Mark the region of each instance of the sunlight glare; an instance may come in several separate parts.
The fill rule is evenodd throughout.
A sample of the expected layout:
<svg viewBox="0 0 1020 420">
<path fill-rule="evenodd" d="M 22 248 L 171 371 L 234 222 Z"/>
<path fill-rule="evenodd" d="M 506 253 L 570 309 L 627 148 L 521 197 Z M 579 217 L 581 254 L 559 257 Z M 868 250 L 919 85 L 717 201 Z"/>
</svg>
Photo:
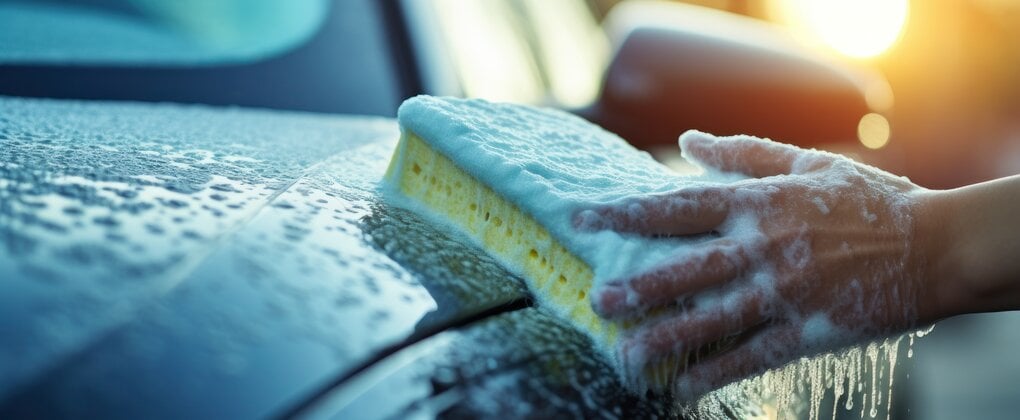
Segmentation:
<svg viewBox="0 0 1020 420">
<path fill-rule="evenodd" d="M 869 113 L 860 120 L 858 127 L 858 136 L 861 143 L 869 149 L 880 149 L 888 144 L 890 137 L 890 125 L 888 120 L 880 114 L 874 113 Z"/>
<path fill-rule="evenodd" d="M 862 58 L 874 57 L 884 52 L 897 41 L 907 21 L 909 10 L 909 0 L 776 0 L 780 16 L 796 29 L 821 41 L 836 50 L 851 57 Z"/>
</svg>

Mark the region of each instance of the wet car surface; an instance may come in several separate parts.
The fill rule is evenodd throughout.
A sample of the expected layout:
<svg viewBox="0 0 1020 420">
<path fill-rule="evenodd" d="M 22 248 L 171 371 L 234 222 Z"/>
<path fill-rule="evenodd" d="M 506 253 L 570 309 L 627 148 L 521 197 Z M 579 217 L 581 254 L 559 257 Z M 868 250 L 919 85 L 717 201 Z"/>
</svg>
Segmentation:
<svg viewBox="0 0 1020 420">
<path fill-rule="evenodd" d="M 0 365 L 0 417 L 82 417 L 95 418 L 312 416 L 350 418 L 501 415 L 516 416 L 635 417 L 742 416 L 757 410 L 750 400 L 709 402 L 694 412 L 666 396 L 641 399 L 624 391 L 609 365 L 589 352 L 588 339 L 534 306 L 520 281 L 466 241 L 384 200 L 377 188 L 399 134 L 393 119 L 190 106 L 0 98 Z"/>
</svg>

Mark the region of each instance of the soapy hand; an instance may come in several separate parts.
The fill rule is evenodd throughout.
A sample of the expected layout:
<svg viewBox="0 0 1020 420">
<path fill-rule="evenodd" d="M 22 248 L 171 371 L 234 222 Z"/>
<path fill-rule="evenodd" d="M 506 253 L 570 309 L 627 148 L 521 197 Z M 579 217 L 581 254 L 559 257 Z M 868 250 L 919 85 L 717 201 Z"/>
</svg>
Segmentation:
<svg viewBox="0 0 1020 420">
<path fill-rule="evenodd" d="M 804 356 L 837 349 L 850 344 L 907 329 L 915 324 L 935 320 L 926 305 L 923 286 L 925 262 L 921 253 L 912 252 L 918 208 L 927 191 L 904 179 L 840 156 L 743 136 L 720 138 L 692 131 L 681 137 L 683 155 L 709 170 L 742 173 L 752 178 L 729 184 L 712 184 L 677 190 L 666 194 L 633 198 L 619 205 L 585 210 L 574 219 L 579 228 L 654 236 L 702 235 L 704 240 L 652 270 L 605 283 L 592 292 L 593 307 L 602 317 L 642 319 L 621 342 L 620 355 L 625 368 L 636 381 L 645 366 L 669 358 L 690 359 L 679 366 L 673 390 L 680 396 L 690 397 Z"/>
</svg>

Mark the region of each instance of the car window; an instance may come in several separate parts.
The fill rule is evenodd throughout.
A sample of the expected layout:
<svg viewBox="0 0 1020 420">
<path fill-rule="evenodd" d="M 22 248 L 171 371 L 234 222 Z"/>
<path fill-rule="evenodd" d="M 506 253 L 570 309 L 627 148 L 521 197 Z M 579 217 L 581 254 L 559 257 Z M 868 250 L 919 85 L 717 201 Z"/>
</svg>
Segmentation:
<svg viewBox="0 0 1020 420">
<path fill-rule="evenodd" d="M 506 1 L 479 1 L 435 0 L 438 20 L 438 27 L 450 49 L 453 61 L 466 95 L 500 101 L 533 103 L 541 101 L 544 91 L 542 76 L 530 46 L 522 34 L 523 28 L 511 3 Z"/>
<path fill-rule="evenodd" d="M 399 21 L 383 6 L 387 3 L 374 0 L 173 0 L 74 0 L 74 5 L 59 0 L 18 1 L 0 0 L 0 58 L 0 84 L 0 95 L 93 100 L 120 100 L 208 104 L 336 113 L 394 116 L 401 99 L 418 92 L 412 83 L 414 71 L 398 65 L 404 53 L 394 35 Z M 208 21 L 223 18 L 223 30 L 209 22 L 208 35 L 196 29 L 184 29 L 188 24 L 200 29 Z M 91 20 L 97 14 L 125 24 L 119 26 Z M 6 24 L 12 19 L 20 22 L 14 25 L 32 34 L 18 34 Z M 75 28 L 53 28 L 59 18 Z M 36 37 L 35 45 L 46 45 L 37 51 L 24 38 Z M 109 40 L 115 32 L 125 39 Z M 140 5 L 151 3 L 153 9 L 142 9 Z M 293 27 L 284 31 L 278 25 Z"/>
<path fill-rule="evenodd" d="M 483 0 L 467 2 L 456 0 L 434 0 L 429 3 L 437 28 L 429 27 L 423 31 L 437 31 L 451 63 L 451 68 L 465 96 L 491 100 L 575 108 L 587 105 L 596 98 L 608 55 L 608 44 L 586 0 L 565 0 L 553 2 L 538 0 Z"/>
<path fill-rule="evenodd" d="M 540 65 L 546 77 L 550 94 L 558 104 L 572 108 L 586 106 L 596 99 L 605 68 L 608 64 L 609 56 L 608 40 L 592 14 L 592 10 L 582 1 L 562 1 L 550 2 L 542 0 L 519 0 L 520 8 L 532 24 L 527 32 L 533 39 Z"/>
<path fill-rule="evenodd" d="M 325 0 L 216 0 L 0 0 L 0 64 L 25 63 L 96 64 L 132 66 L 137 65 L 182 65 L 240 63 L 260 60 L 286 52 L 310 38 L 320 28 L 330 4 Z"/>
</svg>

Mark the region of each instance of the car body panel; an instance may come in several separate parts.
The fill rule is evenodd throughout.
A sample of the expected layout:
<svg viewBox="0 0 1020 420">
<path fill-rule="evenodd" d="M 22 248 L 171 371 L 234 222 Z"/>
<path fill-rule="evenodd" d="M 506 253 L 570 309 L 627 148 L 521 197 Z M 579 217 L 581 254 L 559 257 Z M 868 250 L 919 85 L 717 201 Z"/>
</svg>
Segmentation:
<svg viewBox="0 0 1020 420">
<path fill-rule="evenodd" d="M 332 418 L 399 418 L 422 417 L 467 418 L 709 418 L 753 418 L 763 412 L 749 400 L 736 398 L 730 394 L 711 395 L 698 406 L 689 406 L 665 396 L 644 398 L 634 395 L 621 386 L 612 366 L 593 352 L 590 338 L 551 315 L 536 308 L 525 308 L 490 317 L 465 327 L 441 333 L 406 348 L 351 381 L 351 386 L 337 389 L 305 413 L 313 417 Z"/>
<path fill-rule="evenodd" d="M 392 119 L 172 105 L 0 98 L 0 336 L 0 417 L 181 418 L 292 416 L 369 417 L 417 415 L 470 416 L 486 414 L 604 416 L 651 415 L 675 417 L 693 413 L 667 396 L 644 398 L 627 392 L 608 363 L 593 355 L 589 338 L 534 307 L 522 282 L 462 236 L 403 208 L 379 186 L 400 131 Z M 749 399 L 710 405 L 721 415 L 747 409 Z"/>
<path fill-rule="evenodd" d="M 381 349 L 411 338 L 423 318 L 437 326 L 523 296 L 523 288 L 513 280 L 493 283 L 458 308 L 455 296 L 445 299 L 442 312 L 416 273 L 402 267 L 377 248 L 386 244 L 384 209 L 377 196 L 377 186 L 399 134 L 393 120 L 160 105 L 88 103 L 0 98 L 3 213 L 0 223 L 4 345 L 0 346 L 0 398 L 4 406 L 60 414 L 262 415 L 369 360 Z M 376 239 L 363 232 L 361 219 L 375 214 Z"/>
<path fill-rule="evenodd" d="M 57 101 L 2 98 L 0 103 L 3 209 L 0 263 L 4 304 L 0 414 L 16 417 L 253 417 L 304 413 L 382 416 L 372 396 L 381 391 L 397 413 L 418 414 L 429 407 L 450 415 L 488 413 L 507 404 L 536 413 L 651 413 L 679 416 L 681 406 L 667 399 L 644 400 L 628 394 L 616 380 L 612 368 L 588 352 L 588 339 L 550 316 L 530 308 L 522 282 L 468 242 L 381 198 L 379 184 L 399 132 L 392 120 L 188 106 Z M 405 359 L 408 352 L 416 356 L 412 375 L 398 368 L 378 386 L 367 387 L 364 379 Z M 396 398 L 393 389 L 425 389 Z M 337 395 L 356 395 L 337 405 Z"/>
</svg>

